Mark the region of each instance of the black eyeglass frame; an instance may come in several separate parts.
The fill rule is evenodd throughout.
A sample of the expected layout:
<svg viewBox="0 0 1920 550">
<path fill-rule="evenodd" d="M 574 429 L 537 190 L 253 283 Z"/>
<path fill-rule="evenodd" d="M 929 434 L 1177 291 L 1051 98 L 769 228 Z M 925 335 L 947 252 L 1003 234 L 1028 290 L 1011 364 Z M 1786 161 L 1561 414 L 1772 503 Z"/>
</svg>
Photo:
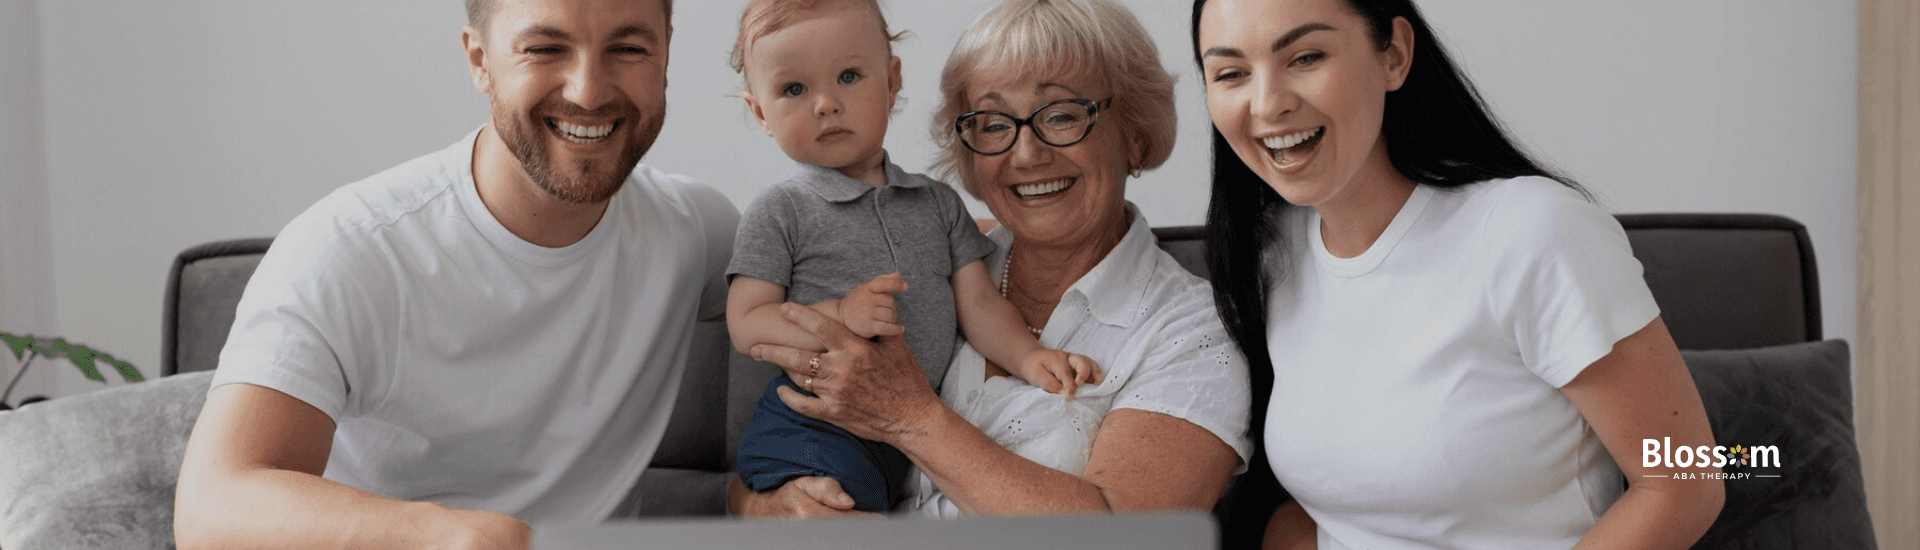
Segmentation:
<svg viewBox="0 0 1920 550">
<path fill-rule="evenodd" d="M 1017 144 L 1023 127 L 1033 127 L 1032 132 L 1040 142 L 1056 148 L 1073 146 L 1087 138 L 1097 124 L 1100 112 L 1109 107 L 1114 97 L 1110 97 L 1097 101 L 1078 98 L 1063 99 L 1050 102 L 1037 108 L 1024 118 L 1017 118 L 1007 113 L 996 111 L 971 111 L 962 114 L 955 119 L 954 127 L 957 137 L 968 150 L 984 156 L 994 156 L 1008 152 Z M 1067 143 L 1055 143 L 1048 140 L 1033 121 L 1040 113 L 1062 103 L 1078 104 L 1087 109 L 1089 122 L 1079 137 Z M 1005 148 L 994 152 L 984 152 L 975 147 L 965 138 L 966 134 L 962 127 L 969 119 L 982 115 L 999 115 L 1014 120 L 1014 135 Z"/>
</svg>

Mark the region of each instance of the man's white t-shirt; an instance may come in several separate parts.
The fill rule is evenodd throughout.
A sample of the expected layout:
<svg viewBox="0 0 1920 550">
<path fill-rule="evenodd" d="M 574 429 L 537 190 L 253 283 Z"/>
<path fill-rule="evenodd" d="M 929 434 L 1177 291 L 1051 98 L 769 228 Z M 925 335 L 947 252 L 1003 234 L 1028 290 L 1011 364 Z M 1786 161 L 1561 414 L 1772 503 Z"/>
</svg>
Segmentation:
<svg viewBox="0 0 1920 550">
<path fill-rule="evenodd" d="M 449 147 L 334 191 L 291 222 L 275 240 L 244 293 L 212 386 L 241 382 L 275 389 L 314 406 L 337 423 L 325 477 L 384 496 L 507 513 L 529 521 L 603 521 L 633 485 L 661 442 L 682 375 L 696 321 L 722 315 L 727 292 L 723 278 L 739 213 L 724 196 L 709 187 L 642 165 L 636 167 L 598 224 L 579 242 L 563 248 L 540 247 L 514 236 L 490 214 L 477 193 L 470 168 L 476 132 Z"/>
<path fill-rule="evenodd" d="M 1544 177 L 1486 181 L 1450 191 L 1419 185 L 1379 239 L 1359 257 L 1337 258 L 1325 250 L 1314 209 L 1285 206 L 1277 219 L 1285 236 L 1268 302 L 1269 348 L 1275 374 L 1264 442 L 1277 477 L 1317 522 L 1320 548 L 1570 548 L 1622 492 L 1621 473 L 1575 406 L 1559 390 L 1620 340 L 1646 326 L 1659 313 L 1618 221 L 1574 191 Z"/>
</svg>

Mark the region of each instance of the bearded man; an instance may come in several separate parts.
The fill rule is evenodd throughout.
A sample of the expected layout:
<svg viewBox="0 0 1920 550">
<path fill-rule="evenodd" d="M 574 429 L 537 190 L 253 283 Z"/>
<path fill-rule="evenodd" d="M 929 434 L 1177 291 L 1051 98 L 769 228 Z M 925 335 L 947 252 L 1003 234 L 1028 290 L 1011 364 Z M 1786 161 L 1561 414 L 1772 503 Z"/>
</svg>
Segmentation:
<svg viewBox="0 0 1920 550">
<path fill-rule="evenodd" d="M 202 414 L 191 436 L 178 485 L 175 528 L 179 548 L 524 548 L 530 536 L 526 521 L 587 522 L 603 520 L 625 499 L 661 440 L 697 322 L 724 312 L 724 276 L 739 212 L 713 189 L 638 163 L 662 128 L 671 0 L 467 0 L 468 22 L 461 35 L 473 84 L 490 98 L 490 121 L 451 146 L 337 190 L 293 220 L 279 235 L 248 284 Z"/>
</svg>

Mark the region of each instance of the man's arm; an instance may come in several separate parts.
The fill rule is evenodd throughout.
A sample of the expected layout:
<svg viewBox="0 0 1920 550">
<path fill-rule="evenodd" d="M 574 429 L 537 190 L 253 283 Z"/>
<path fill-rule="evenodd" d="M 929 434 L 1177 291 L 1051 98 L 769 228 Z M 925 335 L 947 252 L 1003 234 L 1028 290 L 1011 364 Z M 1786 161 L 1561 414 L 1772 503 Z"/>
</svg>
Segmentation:
<svg viewBox="0 0 1920 550">
<path fill-rule="evenodd" d="M 321 477 L 329 457 L 335 424 L 326 414 L 306 403 L 276 390 L 245 384 L 227 384 L 212 390 L 192 433 L 182 465 L 176 496 L 174 529 L 179 549 L 247 548 L 484 548 L 521 549 L 527 546 L 530 530 L 525 524 L 507 515 L 449 508 L 435 503 L 401 501 L 384 498 Z"/>
</svg>

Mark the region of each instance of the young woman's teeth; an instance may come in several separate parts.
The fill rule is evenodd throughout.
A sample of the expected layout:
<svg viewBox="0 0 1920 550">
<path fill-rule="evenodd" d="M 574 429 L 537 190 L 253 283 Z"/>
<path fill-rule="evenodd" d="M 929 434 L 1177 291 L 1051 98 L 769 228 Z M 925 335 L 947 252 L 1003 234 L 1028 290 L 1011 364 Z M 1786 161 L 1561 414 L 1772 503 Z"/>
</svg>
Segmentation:
<svg viewBox="0 0 1920 550">
<path fill-rule="evenodd" d="M 1263 145 L 1270 150 L 1279 150 L 1294 147 L 1318 135 L 1325 127 L 1318 127 L 1313 129 L 1282 136 L 1275 136 L 1262 139 Z"/>
<path fill-rule="evenodd" d="M 1048 182 L 1015 186 L 1014 191 L 1019 196 L 1024 197 L 1048 194 L 1058 192 L 1067 188 L 1070 183 L 1070 179 L 1061 179 Z"/>
<path fill-rule="evenodd" d="M 560 131 L 563 137 L 576 143 L 589 143 L 611 133 L 615 125 L 611 123 L 599 126 L 585 126 L 572 124 L 557 120 L 552 123 L 556 129 Z"/>
</svg>

